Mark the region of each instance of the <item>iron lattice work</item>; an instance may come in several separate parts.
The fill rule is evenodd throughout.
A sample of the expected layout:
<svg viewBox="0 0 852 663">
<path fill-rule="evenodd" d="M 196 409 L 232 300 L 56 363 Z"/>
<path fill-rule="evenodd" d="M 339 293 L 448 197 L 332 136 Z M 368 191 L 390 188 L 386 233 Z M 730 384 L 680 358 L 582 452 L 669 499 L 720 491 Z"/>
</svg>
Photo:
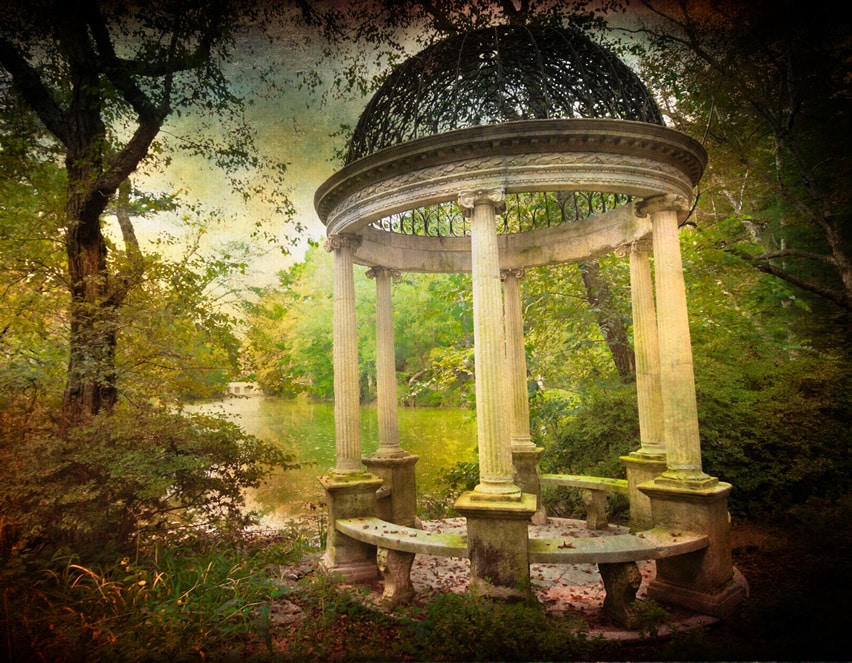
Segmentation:
<svg viewBox="0 0 852 663">
<path fill-rule="evenodd" d="M 349 146 L 347 164 L 385 148 L 412 140 L 457 129 L 521 120 L 587 118 L 627 119 L 662 125 L 663 121 L 658 106 L 639 77 L 611 52 L 571 28 L 502 25 L 473 31 L 436 43 L 409 59 L 392 72 L 362 113 Z"/>
<path fill-rule="evenodd" d="M 624 194 L 589 192 L 562 192 L 554 193 L 537 192 L 506 195 L 506 211 L 498 216 L 497 234 L 508 234 L 532 231 L 578 221 L 603 213 L 630 202 L 631 197 Z M 462 237 L 470 235 L 469 221 L 463 214 L 457 203 L 453 202 L 419 208 L 384 218 L 371 225 L 376 229 L 399 234 L 428 237 Z"/>
</svg>

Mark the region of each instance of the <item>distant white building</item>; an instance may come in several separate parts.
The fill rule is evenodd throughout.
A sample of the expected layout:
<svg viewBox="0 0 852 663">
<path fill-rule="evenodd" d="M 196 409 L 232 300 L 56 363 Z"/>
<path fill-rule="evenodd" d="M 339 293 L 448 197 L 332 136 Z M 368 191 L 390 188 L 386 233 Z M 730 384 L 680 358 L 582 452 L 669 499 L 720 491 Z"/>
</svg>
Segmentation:
<svg viewBox="0 0 852 663">
<path fill-rule="evenodd" d="M 229 382 L 227 389 L 227 394 L 230 396 L 262 396 L 263 392 L 257 384 L 252 382 Z"/>
</svg>

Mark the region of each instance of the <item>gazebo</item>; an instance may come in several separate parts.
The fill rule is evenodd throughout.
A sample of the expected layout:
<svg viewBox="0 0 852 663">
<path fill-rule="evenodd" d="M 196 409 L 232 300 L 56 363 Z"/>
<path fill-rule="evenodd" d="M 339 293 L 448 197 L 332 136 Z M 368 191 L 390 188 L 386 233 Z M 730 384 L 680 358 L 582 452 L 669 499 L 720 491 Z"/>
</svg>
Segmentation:
<svg viewBox="0 0 852 663">
<path fill-rule="evenodd" d="M 343 167 L 318 188 L 314 203 L 328 234 L 327 249 L 334 252 L 334 336 L 336 465 L 322 480 L 329 508 L 329 536 L 322 567 L 351 581 L 377 576 L 377 547 L 381 567 L 410 565 L 414 553 L 465 554 L 471 560 L 471 583 L 488 596 L 512 598 L 525 591 L 531 559 L 576 560 L 583 544 L 532 543 L 527 530 L 546 517 L 541 504 L 541 482 L 561 480 L 538 473 L 541 449 L 531 443 L 520 287 L 525 269 L 590 259 L 614 252 L 629 258 L 641 435 L 637 449 L 625 457 L 632 534 L 592 556 L 602 566 L 656 558 L 657 574 L 648 595 L 713 616 L 727 616 L 745 594 L 731 563 L 727 503 L 731 486 L 703 472 L 686 300 L 678 233 L 707 160 L 701 144 L 665 126 L 657 105 L 639 78 L 612 53 L 570 28 L 499 25 L 452 37 L 429 47 L 400 65 L 381 86 L 360 117 Z M 467 520 L 467 536 L 452 542 L 416 535 L 415 457 L 399 447 L 391 292 L 393 275 L 402 272 L 466 272 L 472 274 L 477 436 L 480 467 L 479 485 L 459 498 L 455 507 Z M 379 449 L 362 459 L 353 264 L 365 265 L 376 282 L 376 316 Z M 620 482 L 563 477 L 565 485 L 606 489 Z"/>
</svg>

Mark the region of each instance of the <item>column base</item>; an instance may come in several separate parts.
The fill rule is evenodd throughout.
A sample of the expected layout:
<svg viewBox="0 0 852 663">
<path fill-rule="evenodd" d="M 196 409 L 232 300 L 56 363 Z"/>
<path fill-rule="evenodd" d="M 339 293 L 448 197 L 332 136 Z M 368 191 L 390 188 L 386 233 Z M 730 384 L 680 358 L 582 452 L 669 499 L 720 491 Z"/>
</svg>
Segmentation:
<svg viewBox="0 0 852 663">
<path fill-rule="evenodd" d="M 654 479 L 658 485 L 664 485 L 679 489 L 692 490 L 704 490 L 713 488 L 719 484 L 718 479 L 706 474 L 699 470 L 685 469 L 665 469 L 667 470 Z"/>
<path fill-rule="evenodd" d="M 416 482 L 415 465 L 420 458 L 402 450 L 402 456 L 383 456 L 377 453 L 369 457 L 362 458 L 363 464 L 374 474 L 383 480 L 383 485 L 377 496 L 377 504 L 376 513 L 378 518 L 400 525 L 414 527 L 417 512 L 416 495 Z"/>
<path fill-rule="evenodd" d="M 471 565 L 470 587 L 485 597 L 510 601 L 528 600 L 532 594 L 530 584 L 528 546 L 528 532 L 529 520 L 536 511 L 536 496 L 531 494 L 523 494 L 520 500 L 497 501 L 493 500 L 483 501 L 471 492 L 461 494 L 454 507 L 467 519 L 468 548 Z"/>
<path fill-rule="evenodd" d="M 630 507 L 629 521 L 630 531 L 635 532 L 651 529 L 654 525 L 650 498 L 639 490 L 639 485 L 649 481 L 660 475 L 666 468 L 665 455 L 653 454 L 644 454 L 640 451 L 620 457 L 620 461 L 625 465 L 628 484 L 628 499 Z"/>
<path fill-rule="evenodd" d="M 539 460 L 545 449 L 531 444 L 521 448 L 513 446 L 512 455 L 514 470 L 514 480 L 523 493 L 535 495 L 536 499 L 536 510 L 530 521 L 537 526 L 546 523 L 547 517 L 546 512 L 542 504 L 539 465 Z"/>
<path fill-rule="evenodd" d="M 734 569 L 734 574 L 730 580 L 720 587 L 711 592 L 699 591 L 677 584 L 656 578 L 649 583 L 647 590 L 647 597 L 663 603 L 671 603 L 688 609 L 698 613 L 722 619 L 726 618 L 733 614 L 739 606 L 748 595 L 748 584 L 745 578 L 738 570 Z"/>
<path fill-rule="evenodd" d="M 744 578 L 734 569 L 731 552 L 729 517 L 727 507 L 727 498 L 732 488 L 730 484 L 716 481 L 714 486 L 701 489 L 691 489 L 673 485 L 659 477 L 639 486 L 639 490 L 651 499 L 654 526 L 671 531 L 685 531 L 704 534 L 710 539 L 708 547 L 694 552 L 656 561 L 657 576 L 649 586 L 649 596 L 663 602 L 677 605 L 719 618 L 727 617 L 746 597 L 747 585 Z"/>
<path fill-rule="evenodd" d="M 356 540 L 337 531 L 336 522 L 340 519 L 371 516 L 376 515 L 376 492 L 382 485 L 382 479 L 368 472 L 360 472 L 346 473 L 334 472 L 319 479 L 325 490 L 329 516 L 326 549 L 320 563 L 320 569 L 326 573 L 339 575 L 345 581 L 352 582 L 368 580 L 378 577 L 378 568 L 376 562 L 376 547 Z"/>
</svg>

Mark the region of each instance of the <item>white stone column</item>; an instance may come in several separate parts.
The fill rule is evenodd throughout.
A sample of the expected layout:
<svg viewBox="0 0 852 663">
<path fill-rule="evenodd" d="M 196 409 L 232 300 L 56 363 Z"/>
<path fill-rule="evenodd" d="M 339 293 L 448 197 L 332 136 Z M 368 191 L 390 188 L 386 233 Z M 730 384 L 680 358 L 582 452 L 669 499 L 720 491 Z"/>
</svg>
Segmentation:
<svg viewBox="0 0 852 663">
<path fill-rule="evenodd" d="M 334 473 L 362 472 L 361 457 L 360 412 L 360 393 L 356 321 L 355 295 L 352 252 L 360 243 L 360 237 L 352 235 L 336 235 L 329 238 L 325 246 L 326 250 L 334 252 L 334 277 L 333 296 L 334 318 L 333 347 L 336 442 L 336 462 Z"/>
<path fill-rule="evenodd" d="M 480 470 L 480 482 L 473 492 L 477 497 L 501 499 L 520 499 L 521 491 L 513 482 L 513 470 L 507 406 L 510 387 L 507 376 L 503 305 L 496 227 L 496 213 L 505 203 L 502 189 L 483 190 L 459 194 L 459 205 L 471 219 L 472 282 L 474 329 L 476 412 Z"/>
<path fill-rule="evenodd" d="M 527 371 L 525 351 L 524 328 L 520 282 L 526 276 L 523 269 L 502 270 L 506 335 L 506 350 L 508 379 L 511 385 L 510 396 L 510 435 L 514 475 L 514 480 L 523 493 L 534 495 L 536 500 L 536 512 L 532 517 L 533 525 L 546 523 L 547 515 L 542 503 L 539 465 L 539 461 L 544 449 L 535 445 L 531 440 L 529 421 L 529 395 L 527 381 Z"/>
<path fill-rule="evenodd" d="M 660 381 L 660 363 L 658 333 L 649 255 L 652 243 L 650 239 L 631 243 L 630 252 L 630 275 L 636 367 L 637 394 L 640 430 L 640 449 L 634 453 L 645 457 L 659 459 L 665 458 L 664 426 L 662 396 Z"/>
<path fill-rule="evenodd" d="M 405 454 L 399 444 L 397 405 L 397 389 L 395 365 L 395 346 L 393 322 L 393 312 L 391 286 L 391 278 L 399 278 L 399 272 L 380 267 L 373 267 L 366 272 L 367 278 L 374 278 L 376 282 L 376 365 L 377 387 L 377 407 L 379 438 L 379 448 L 373 457 L 380 458 L 400 457 Z"/>
<path fill-rule="evenodd" d="M 507 367 L 509 380 L 511 384 L 510 431 L 512 450 L 534 450 L 535 446 L 531 441 L 529 422 L 529 406 L 522 308 L 520 286 L 520 281 L 524 276 L 524 269 L 502 270 L 504 291 Z"/>
<path fill-rule="evenodd" d="M 650 215 L 652 224 L 657 308 L 664 437 L 667 459 L 667 470 L 656 480 L 670 482 L 690 488 L 708 488 L 719 482 L 703 472 L 702 465 L 693 364 L 684 278 L 680 249 L 678 215 L 687 209 L 687 201 L 680 196 L 662 195 L 641 201 L 637 205 L 637 214 Z"/>
</svg>

